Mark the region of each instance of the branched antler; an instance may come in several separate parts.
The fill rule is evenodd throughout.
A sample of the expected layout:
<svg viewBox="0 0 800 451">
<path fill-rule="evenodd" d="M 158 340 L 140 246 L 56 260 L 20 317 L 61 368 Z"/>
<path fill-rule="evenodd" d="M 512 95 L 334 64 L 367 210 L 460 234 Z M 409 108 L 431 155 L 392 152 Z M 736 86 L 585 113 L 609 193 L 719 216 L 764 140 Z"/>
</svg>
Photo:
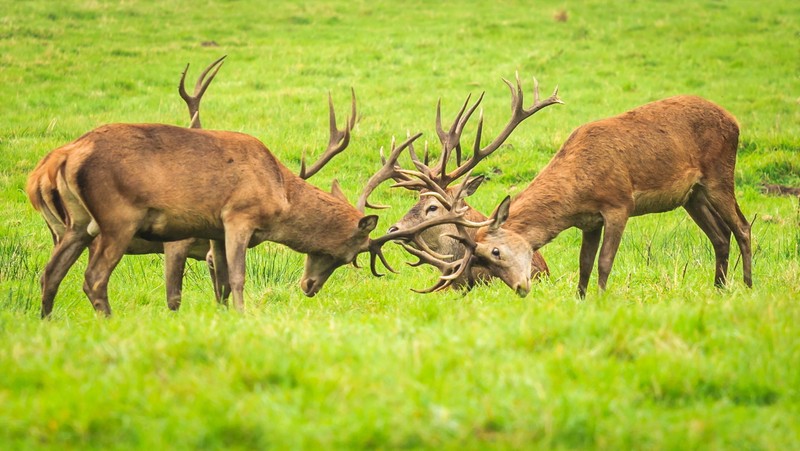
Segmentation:
<svg viewBox="0 0 800 451">
<path fill-rule="evenodd" d="M 308 179 L 320 170 L 333 158 L 338 154 L 346 149 L 349 144 L 350 138 L 350 134 L 355 124 L 357 115 L 356 106 L 356 99 L 354 89 L 351 87 L 351 113 L 346 122 L 344 129 L 338 129 L 336 121 L 334 106 L 329 92 L 329 124 L 330 134 L 329 143 L 326 149 L 319 159 L 306 169 L 305 154 L 301 158 L 301 167 L 299 177 L 303 179 Z"/>
<path fill-rule="evenodd" d="M 459 140 L 465 123 L 480 102 L 482 96 L 468 112 L 466 116 L 462 116 L 463 106 L 451 127 L 451 131 L 443 142 L 443 151 L 438 164 L 431 172 L 439 175 L 437 182 L 440 186 L 445 187 L 468 172 L 476 167 L 479 162 L 498 149 L 506 140 L 520 123 L 542 109 L 551 105 L 564 103 L 558 96 L 558 87 L 555 88 L 552 95 L 546 99 L 540 101 L 538 80 L 534 79 L 534 103 L 528 108 L 523 108 L 523 92 L 518 72 L 516 78 L 516 86 L 507 80 L 503 79 L 510 90 L 512 98 L 511 107 L 512 115 L 507 124 L 494 140 L 484 147 L 480 146 L 483 127 L 483 114 L 480 115 L 475 138 L 472 157 L 462 164 L 458 156 L 457 168 L 448 173 L 446 167 L 452 147 L 460 147 L 460 143 L 453 143 L 454 139 Z M 440 121 L 440 115 L 437 110 L 437 131 L 441 130 Z"/>
<path fill-rule="evenodd" d="M 381 209 L 388 208 L 387 206 L 370 204 L 368 198 L 375 188 L 385 181 L 392 179 L 398 182 L 393 186 L 401 186 L 406 187 L 408 183 L 413 183 L 418 185 L 419 183 L 406 175 L 402 174 L 402 170 L 398 164 L 398 159 L 402 152 L 406 149 L 413 153 L 413 142 L 420 137 L 423 133 L 418 133 L 409 137 L 398 146 L 396 146 L 395 139 L 392 139 L 391 150 L 388 159 L 384 155 L 382 148 L 380 152 L 381 156 L 382 166 L 368 181 L 356 204 L 356 208 L 363 213 L 367 207 L 374 209 Z"/>
<path fill-rule="evenodd" d="M 185 102 L 189 110 L 189 114 L 191 118 L 191 123 L 190 128 L 202 128 L 200 120 L 199 111 L 200 103 L 203 96 L 208 87 L 215 77 L 222 65 L 227 55 L 224 55 L 210 64 L 200 75 L 195 83 L 194 95 L 189 95 L 185 88 L 185 78 L 188 72 L 189 64 L 185 68 L 180 79 L 178 90 L 181 97 Z"/>
</svg>

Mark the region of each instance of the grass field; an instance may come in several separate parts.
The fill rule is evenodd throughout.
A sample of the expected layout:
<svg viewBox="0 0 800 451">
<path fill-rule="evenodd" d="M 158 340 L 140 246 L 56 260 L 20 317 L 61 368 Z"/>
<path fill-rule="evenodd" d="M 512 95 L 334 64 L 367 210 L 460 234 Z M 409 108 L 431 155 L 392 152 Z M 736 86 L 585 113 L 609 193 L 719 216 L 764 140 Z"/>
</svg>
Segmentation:
<svg viewBox="0 0 800 451">
<path fill-rule="evenodd" d="M 795 1 L 702 1 L 393 2 L 384 0 L 321 2 L 132 2 L 85 0 L 66 2 L 0 0 L 0 395 L 0 449 L 108 449 L 397 448 L 458 449 L 797 449 L 800 445 L 800 209 L 798 198 L 766 196 L 761 182 L 800 186 L 800 5 Z M 741 126 L 736 195 L 746 216 L 754 218 L 754 288 L 745 289 L 736 245 L 732 251 L 729 288 L 713 288 L 713 252 L 707 239 L 682 210 L 632 219 L 628 226 L 606 292 L 598 293 L 593 276 L 586 301 L 577 299 L 579 230 L 568 230 L 541 250 L 553 273 L 522 300 L 500 282 L 463 294 L 448 292 L 422 296 L 409 291 L 434 283 L 434 271 L 404 267 L 399 274 L 376 279 L 365 269 L 339 268 L 316 298 L 305 298 L 298 286 L 303 257 L 269 242 L 249 251 L 244 315 L 216 307 L 204 265 L 192 262 L 187 271 L 180 313 L 166 310 L 161 256 L 125 257 L 112 276 L 109 291 L 114 317 L 98 320 L 81 289 L 85 255 L 62 283 L 52 320 L 40 321 L 38 278 L 53 246 L 43 220 L 29 205 L 23 190 L 27 174 L 46 153 L 105 122 L 189 123 L 175 86 L 187 62 L 192 80 L 205 65 L 224 53 L 229 56 L 202 104 L 204 127 L 245 132 L 260 138 L 287 166 L 298 169 L 301 152 L 320 153 L 327 140 L 326 93 L 330 91 L 343 114 L 351 85 L 358 95 L 360 119 L 350 148 L 310 181 L 326 189 L 335 175 L 352 201 L 378 165 L 378 148 L 418 130 L 433 144 L 435 104 L 441 97 L 446 121 L 453 116 L 467 94 L 484 92 L 485 136 L 496 134 L 508 117 L 509 92 L 501 80 L 519 72 L 530 95 L 534 75 L 548 94 L 557 84 L 565 104 L 545 109 L 518 128 L 504 147 L 479 168 L 491 177 L 470 202 L 486 213 L 506 194 L 517 194 L 539 171 L 575 127 L 672 94 L 697 94 L 720 104 L 737 116 Z M 415 202 L 414 196 L 387 188 L 376 191 L 375 200 L 394 207 L 381 213 L 378 231 L 384 231 Z M 399 268 L 405 256 L 393 247 L 386 256 Z"/>
</svg>

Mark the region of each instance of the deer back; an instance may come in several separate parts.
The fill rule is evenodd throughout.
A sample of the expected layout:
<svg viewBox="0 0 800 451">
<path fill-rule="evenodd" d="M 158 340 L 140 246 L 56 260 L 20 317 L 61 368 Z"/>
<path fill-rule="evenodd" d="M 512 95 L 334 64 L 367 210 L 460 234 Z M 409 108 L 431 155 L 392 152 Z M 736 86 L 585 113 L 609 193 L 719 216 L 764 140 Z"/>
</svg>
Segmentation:
<svg viewBox="0 0 800 451">
<path fill-rule="evenodd" d="M 714 178 L 728 179 L 732 184 L 739 130 L 736 120 L 725 110 L 713 103 L 696 96 L 678 96 L 647 104 L 620 115 L 586 124 L 575 130 L 548 164 L 527 188 L 515 197 L 511 204 L 509 220 L 504 227 L 512 230 L 528 228 L 524 225 L 534 223 L 559 232 L 569 227 L 590 228 L 602 220 L 598 212 L 604 208 L 629 205 L 631 216 L 672 210 L 684 204 L 695 185 L 711 172 Z M 554 235 L 548 232 L 533 241 L 553 239 Z"/>
</svg>

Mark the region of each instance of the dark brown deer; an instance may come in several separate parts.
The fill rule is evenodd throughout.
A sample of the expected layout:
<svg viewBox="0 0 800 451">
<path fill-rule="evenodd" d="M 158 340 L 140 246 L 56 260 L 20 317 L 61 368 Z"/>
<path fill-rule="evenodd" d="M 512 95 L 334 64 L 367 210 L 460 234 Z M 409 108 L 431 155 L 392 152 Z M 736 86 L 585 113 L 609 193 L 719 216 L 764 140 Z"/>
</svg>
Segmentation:
<svg viewBox="0 0 800 451">
<path fill-rule="evenodd" d="M 411 145 L 407 146 L 416 166 L 429 176 L 433 188 L 403 172 L 398 163 L 399 152 L 394 147 L 388 159 L 381 155 L 383 166 L 368 183 L 357 205 L 378 208 L 386 207 L 369 205 L 367 197 L 382 182 L 392 179 L 397 182 L 396 186 L 420 192 L 420 199 L 400 220 L 389 228 L 389 233 L 410 229 L 428 220 L 443 215 L 446 207 L 440 197 L 445 196 L 447 204 L 455 203 L 456 189 L 448 186 L 455 180 L 464 176 L 476 167 L 478 163 L 500 147 L 520 123 L 545 107 L 563 102 L 557 96 L 557 87 L 549 98 L 540 101 L 538 83 L 534 77 L 534 104 L 526 110 L 523 106 L 523 93 L 518 74 L 515 86 L 507 80 L 503 80 L 509 88 L 512 96 L 511 108 L 512 116 L 496 139 L 484 147 L 480 147 L 483 119 L 481 115 L 472 158 L 462 163 L 461 136 L 465 125 L 482 100 L 483 93 L 468 110 L 469 96 L 447 131 L 442 127 L 441 112 L 441 102 L 437 103 L 436 128 L 442 150 L 438 163 L 432 168 L 417 158 Z M 419 263 L 429 263 L 442 269 L 441 264 L 461 260 L 465 253 L 465 246 L 454 237 L 458 232 L 453 224 L 444 224 L 423 230 L 419 237 L 427 254 L 437 255 L 437 259 L 426 259 L 424 255 L 406 246 L 407 250 L 421 258 Z M 492 275 L 477 266 L 473 271 L 461 275 L 448 285 L 460 289 L 471 289 L 475 281 L 490 279 Z M 540 252 L 535 251 L 531 260 L 531 277 L 537 279 L 550 272 Z M 486 216 L 465 203 L 465 219 L 474 222 L 486 221 Z M 461 192 L 464 197 L 471 195 L 484 179 L 480 177 L 473 177 Z M 455 154 L 457 168 L 447 173 L 448 160 Z M 466 233 L 473 237 L 476 229 L 466 228 Z"/>
<path fill-rule="evenodd" d="M 29 175 L 26 186 L 26 193 L 34 208 L 42 214 L 53 238 L 54 246 L 59 243 L 67 227 L 67 214 L 56 186 L 56 172 L 69 155 L 70 147 L 65 146 L 54 150 L 44 157 Z M 165 273 L 167 298 L 169 307 L 174 310 L 180 306 L 183 274 L 186 259 L 206 260 L 210 249 L 208 240 L 190 239 L 166 243 L 146 240 L 134 237 L 126 250 L 126 254 L 140 254 L 165 253 Z M 201 128 L 199 110 L 202 97 L 220 69 L 226 56 L 223 56 L 206 67 L 198 77 L 193 95 L 189 95 L 185 89 L 185 78 L 189 67 L 188 63 L 182 74 L 178 89 L 188 108 L 192 128 Z M 208 261 L 218 301 L 222 299 L 220 294 L 226 291 L 227 281 L 217 288 L 212 263 L 209 257 Z"/>
<path fill-rule="evenodd" d="M 716 104 L 695 96 L 678 96 L 650 103 L 620 115 L 584 125 L 575 130 L 548 164 L 526 189 L 512 199 L 506 197 L 491 216 L 491 224 L 478 230 L 473 242 L 463 233 L 460 238 L 470 249 L 466 256 L 450 268 L 452 272 L 465 271 L 471 266 L 481 267 L 500 278 L 522 297 L 530 290 L 530 255 L 567 228 L 576 227 L 583 231 L 578 291 L 584 297 L 598 248 L 598 287 L 604 290 L 626 224 L 629 217 L 669 211 L 682 206 L 711 241 L 716 259 L 714 283 L 719 286 L 726 284 L 731 232 L 735 236 L 742 255 L 744 283 L 752 287 L 750 225 L 737 204 L 734 191 L 734 173 L 739 132 L 738 124 L 732 115 Z"/>
<path fill-rule="evenodd" d="M 267 240 L 281 243 L 308 255 L 301 286 L 306 295 L 314 296 L 337 267 L 355 260 L 357 253 L 369 251 L 369 233 L 377 224 L 377 216 L 365 216 L 338 196 L 326 193 L 309 184 L 282 165 L 262 143 L 254 137 L 236 132 L 189 129 L 160 124 L 109 124 L 91 131 L 55 152 L 70 154 L 57 169 L 57 187 L 68 215 L 67 226 L 43 274 L 42 316 L 49 316 L 61 280 L 83 250 L 95 239 L 94 248 L 85 275 L 84 290 L 96 310 L 107 315 L 111 312 L 106 293 L 109 276 L 135 236 L 150 241 L 175 241 L 193 237 L 214 241 L 213 249 L 220 258 L 215 259 L 217 278 L 229 281 L 235 307 L 242 311 L 246 248 Z M 353 113 L 344 130 L 337 130 L 334 115 L 330 117 L 332 135 L 325 158 L 340 152 L 348 145 L 355 118 L 355 96 L 351 105 Z"/>
</svg>

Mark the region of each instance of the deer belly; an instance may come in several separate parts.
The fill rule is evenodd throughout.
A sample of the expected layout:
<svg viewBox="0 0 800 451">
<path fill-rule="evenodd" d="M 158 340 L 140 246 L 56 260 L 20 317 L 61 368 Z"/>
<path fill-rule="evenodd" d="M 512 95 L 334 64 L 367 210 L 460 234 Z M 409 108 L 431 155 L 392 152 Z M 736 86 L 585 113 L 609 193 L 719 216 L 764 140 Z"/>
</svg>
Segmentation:
<svg viewBox="0 0 800 451">
<path fill-rule="evenodd" d="M 190 238 L 224 239 L 224 232 L 221 224 L 216 224 L 211 220 L 200 215 L 186 214 L 179 215 L 169 214 L 156 210 L 151 210 L 139 228 L 137 236 L 148 240 L 161 241 L 172 241 Z"/>
<path fill-rule="evenodd" d="M 677 190 L 663 191 L 638 192 L 634 194 L 634 210 L 631 216 L 635 216 L 647 214 L 664 212 L 673 210 L 685 204 L 694 189 L 690 186 L 689 188 Z"/>
<path fill-rule="evenodd" d="M 651 186 L 642 188 L 640 183 L 640 189 L 634 191 L 633 199 L 634 203 L 634 211 L 631 216 L 670 211 L 682 206 L 686 203 L 701 178 L 700 172 L 694 169 L 689 169 L 682 171 L 675 171 L 671 179 L 666 178 L 659 180 L 657 179 L 651 182 Z"/>
</svg>

